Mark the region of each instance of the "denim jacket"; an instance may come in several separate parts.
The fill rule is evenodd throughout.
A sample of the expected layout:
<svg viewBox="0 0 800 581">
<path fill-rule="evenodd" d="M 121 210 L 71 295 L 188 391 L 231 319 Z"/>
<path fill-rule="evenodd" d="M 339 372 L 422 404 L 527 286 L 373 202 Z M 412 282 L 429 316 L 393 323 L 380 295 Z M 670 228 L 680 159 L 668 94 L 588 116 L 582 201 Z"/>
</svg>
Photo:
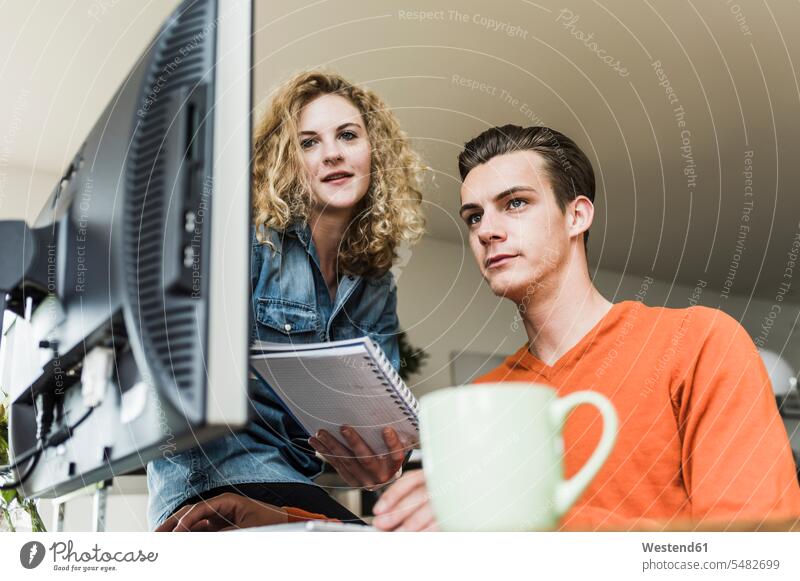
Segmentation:
<svg viewBox="0 0 800 581">
<path fill-rule="evenodd" d="M 320 268 L 318 256 L 308 226 L 294 223 L 283 232 L 269 232 L 276 251 L 256 241 L 254 229 L 251 234 L 252 340 L 307 343 L 369 336 L 380 345 L 396 369 L 399 369 L 398 322 L 396 311 L 396 287 L 390 272 L 376 278 L 345 276 L 340 279 L 335 299 L 331 299 Z M 270 387 L 262 381 L 253 379 L 251 383 L 251 420 L 242 432 L 225 436 L 168 458 L 160 458 L 149 463 L 147 469 L 149 495 L 148 519 L 151 530 L 156 527 L 189 498 L 220 486 L 260 482 L 296 482 L 309 484 L 321 471 L 322 465 L 307 441 L 308 436 L 297 422 L 287 413 Z"/>
</svg>

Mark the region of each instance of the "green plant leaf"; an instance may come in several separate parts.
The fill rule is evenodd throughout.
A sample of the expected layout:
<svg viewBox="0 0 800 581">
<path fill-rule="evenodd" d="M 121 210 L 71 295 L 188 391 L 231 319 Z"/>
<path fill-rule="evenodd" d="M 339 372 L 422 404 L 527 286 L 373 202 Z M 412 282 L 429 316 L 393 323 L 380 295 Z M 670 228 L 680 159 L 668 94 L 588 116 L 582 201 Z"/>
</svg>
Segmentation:
<svg viewBox="0 0 800 581">
<path fill-rule="evenodd" d="M 32 532 L 47 532 L 46 528 L 39 514 L 34 499 L 25 499 L 22 503 L 24 509 L 30 517 L 31 519 Z"/>
<path fill-rule="evenodd" d="M 6 490 L 1 491 L 3 501 L 5 505 L 10 505 L 17 496 L 18 493 L 16 489 Z"/>
</svg>

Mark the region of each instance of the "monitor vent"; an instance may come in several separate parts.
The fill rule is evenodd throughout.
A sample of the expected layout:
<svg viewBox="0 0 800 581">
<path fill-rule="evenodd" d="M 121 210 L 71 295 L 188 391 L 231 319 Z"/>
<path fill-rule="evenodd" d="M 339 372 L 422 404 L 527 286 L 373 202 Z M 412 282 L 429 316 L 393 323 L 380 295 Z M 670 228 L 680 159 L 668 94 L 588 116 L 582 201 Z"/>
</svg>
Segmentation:
<svg viewBox="0 0 800 581">
<path fill-rule="evenodd" d="M 151 93 L 167 95 L 188 85 L 194 85 L 200 82 L 205 74 L 212 74 L 208 62 L 208 56 L 203 49 L 208 46 L 207 37 L 215 33 L 210 16 L 210 1 L 186 2 L 186 7 L 172 24 L 172 29 L 165 32 L 160 39 L 152 69 L 150 83 Z"/>
<path fill-rule="evenodd" d="M 124 219 L 124 260 L 125 284 L 133 320 L 153 381 L 188 418 L 196 420 L 202 417 L 202 391 L 204 372 L 203 349 L 205 336 L 203 302 L 169 290 L 164 282 L 175 250 L 169 241 L 175 238 L 175 223 L 168 220 L 170 203 L 174 203 L 182 163 L 177 170 L 168 165 L 167 132 L 177 130 L 175 120 L 182 104 L 175 101 L 209 80 L 203 76 L 213 74 L 213 45 L 206 36 L 215 34 L 213 24 L 213 1 L 186 1 L 161 31 L 151 52 L 150 64 L 145 76 L 134 126 L 126 177 L 127 192 Z"/>
</svg>

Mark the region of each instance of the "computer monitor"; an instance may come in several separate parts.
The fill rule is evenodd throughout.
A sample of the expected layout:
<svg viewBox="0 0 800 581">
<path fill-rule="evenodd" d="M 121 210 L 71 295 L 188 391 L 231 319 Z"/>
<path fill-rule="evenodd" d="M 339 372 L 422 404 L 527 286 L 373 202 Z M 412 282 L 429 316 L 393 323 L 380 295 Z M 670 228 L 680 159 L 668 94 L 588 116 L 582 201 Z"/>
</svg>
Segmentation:
<svg viewBox="0 0 800 581">
<path fill-rule="evenodd" d="M 185 0 L 172 13 L 100 116 L 32 226 L 19 222 L 0 223 L 0 244 L 6 256 L 0 281 L 1 308 L 15 315 L 0 346 L 0 388 L 10 394 L 10 460 L 25 497 L 55 497 L 146 465 L 151 459 L 172 454 L 247 425 L 248 413 L 247 351 L 249 330 L 249 275 L 252 17 L 251 0 Z"/>
</svg>

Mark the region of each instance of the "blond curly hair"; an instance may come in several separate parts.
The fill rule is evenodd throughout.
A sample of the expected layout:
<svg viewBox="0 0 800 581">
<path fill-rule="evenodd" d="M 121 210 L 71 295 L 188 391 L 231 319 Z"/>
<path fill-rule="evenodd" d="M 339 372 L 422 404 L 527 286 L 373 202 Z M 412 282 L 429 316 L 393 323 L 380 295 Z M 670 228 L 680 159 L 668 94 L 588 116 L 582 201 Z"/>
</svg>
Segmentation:
<svg viewBox="0 0 800 581">
<path fill-rule="evenodd" d="M 253 160 L 253 216 L 259 242 L 270 245 L 268 230 L 282 231 L 292 222 L 298 220 L 308 223 L 313 196 L 303 163 L 297 124 L 301 108 L 320 95 L 333 94 L 345 97 L 361 112 L 371 147 L 371 177 L 368 191 L 361 201 L 339 247 L 338 267 L 343 273 L 374 277 L 383 274 L 391 268 L 399 244 L 404 241 L 414 242 L 424 234 L 424 219 L 421 208 L 420 176 L 425 169 L 419 157 L 409 146 L 408 139 L 391 111 L 374 92 L 356 86 L 337 74 L 323 71 L 306 71 L 295 75 L 279 89 L 255 130 Z"/>
</svg>

